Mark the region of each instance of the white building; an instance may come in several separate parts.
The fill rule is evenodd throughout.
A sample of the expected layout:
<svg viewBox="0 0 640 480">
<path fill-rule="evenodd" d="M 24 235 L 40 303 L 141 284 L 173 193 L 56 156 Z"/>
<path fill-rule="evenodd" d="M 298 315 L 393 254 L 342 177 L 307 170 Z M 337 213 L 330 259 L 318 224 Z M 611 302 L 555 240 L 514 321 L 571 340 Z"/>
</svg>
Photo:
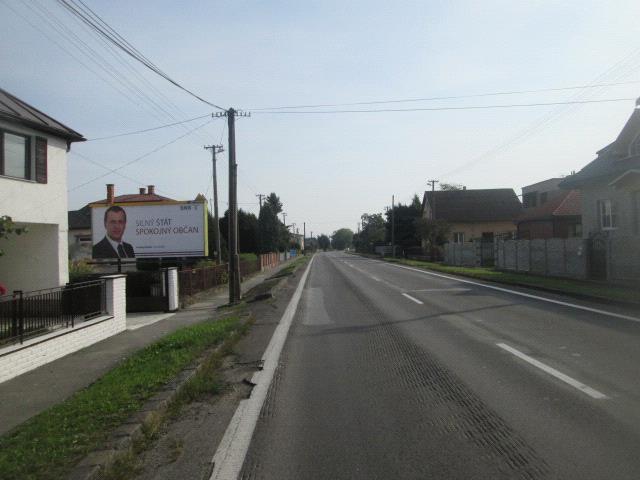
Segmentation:
<svg viewBox="0 0 640 480">
<path fill-rule="evenodd" d="M 0 88 L 0 216 L 9 216 L 18 226 L 27 227 L 28 232 L 19 236 L 13 235 L 6 239 L 0 239 L 0 247 L 5 253 L 0 259 L 0 283 L 4 284 L 9 292 L 16 290 L 28 291 L 59 286 L 68 281 L 67 197 L 67 154 L 72 142 L 84 141 L 83 136 Z"/>
</svg>

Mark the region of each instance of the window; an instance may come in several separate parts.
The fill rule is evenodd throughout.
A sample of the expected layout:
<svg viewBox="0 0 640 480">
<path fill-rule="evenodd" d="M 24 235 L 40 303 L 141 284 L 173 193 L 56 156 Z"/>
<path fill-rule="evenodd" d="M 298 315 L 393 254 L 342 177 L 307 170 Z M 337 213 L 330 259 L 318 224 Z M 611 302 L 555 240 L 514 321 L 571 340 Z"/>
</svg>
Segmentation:
<svg viewBox="0 0 640 480">
<path fill-rule="evenodd" d="M 454 232 L 453 235 L 453 242 L 456 243 L 464 243 L 464 232 Z"/>
<path fill-rule="evenodd" d="M 35 148 L 32 148 L 32 139 L 30 136 L 18 133 L 0 130 L 0 175 L 11 177 L 37 181 L 39 183 L 47 183 L 47 141 L 45 138 L 35 137 Z"/>
<path fill-rule="evenodd" d="M 524 208 L 529 208 L 536 207 L 537 205 L 537 192 L 529 192 L 531 193 L 524 194 L 523 197 L 523 204 Z"/>
<path fill-rule="evenodd" d="M 547 192 L 542 192 L 540 195 L 540 203 L 541 205 L 547 202 L 548 194 Z"/>
<path fill-rule="evenodd" d="M 616 217 L 615 204 L 609 199 L 598 201 L 598 205 L 600 225 L 601 229 L 613 229 L 617 227 L 617 219 Z"/>
</svg>

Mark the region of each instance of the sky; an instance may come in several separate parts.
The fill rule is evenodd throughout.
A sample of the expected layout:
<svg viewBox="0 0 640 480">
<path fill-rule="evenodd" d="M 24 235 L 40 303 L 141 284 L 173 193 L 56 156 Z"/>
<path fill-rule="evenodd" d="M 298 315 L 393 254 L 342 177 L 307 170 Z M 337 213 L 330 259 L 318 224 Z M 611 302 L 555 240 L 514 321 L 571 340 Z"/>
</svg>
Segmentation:
<svg viewBox="0 0 640 480">
<path fill-rule="evenodd" d="M 396 202 L 409 203 L 414 194 L 422 195 L 430 179 L 477 188 L 513 188 L 519 195 L 523 186 L 576 171 L 595 158 L 595 152 L 614 140 L 633 110 L 640 91 L 640 38 L 637 34 L 640 1 L 419 1 L 314 1 L 84 0 L 103 20 L 172 78 L 211 103 L 252 113 L 236 120 L 239 208 L 258 214 L 258 194 L 277 193 L 283 204 L 287 223 L 316 235 L 347 227 L 355 231 L 363 213 L 382 213 L 394 194 Z M 105 196 L 105 183 L 115 183 L 116 194 L 133 193 L 152 183 L 158 193 L 179 200 L 193 199 L 199 192 L 211 198 L 211 155 L 203 145 L 227 143 L 226 119 L 209 117 L 218 110 L 192 97 L 109 46 L 53 0 L 0 0 L 0 87 L 83 134 L 90 141 L 73 144 L 68 159 L 69 209 L 76 209 Z M 228 159 L 226 152 L 218 155 L 219 204 L 222 212 L 227 209 Z M 160 126 L 196 117 L 201 119 L 141 134 L 98 140 L 93 139 Z M 299 109 L 279 107 L 376 102 L 387 103 Z M 562 101 L 623 100 L 567 105 L 541 105 Z M 423 109 L 423 110 L 332 113 L 326 111 Z M 496 95 L 484 94 L 547 89 L 564 90 Z M 434 97 L 464 97 L 421 101 L 394 101 Z M 614 83 L 618 85 L 573 89 L 562 88 Z M 526 104 L 509 108 L 468 108 Z"/>
</svg>

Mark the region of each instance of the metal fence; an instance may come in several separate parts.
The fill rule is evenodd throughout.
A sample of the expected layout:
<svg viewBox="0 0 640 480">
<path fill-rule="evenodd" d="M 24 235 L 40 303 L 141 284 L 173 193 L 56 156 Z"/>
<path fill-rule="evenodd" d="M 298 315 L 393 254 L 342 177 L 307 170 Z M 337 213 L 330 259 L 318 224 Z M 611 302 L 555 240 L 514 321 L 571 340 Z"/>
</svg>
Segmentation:
<svg viewBox="0 0 640 480">
<path fill-rule="evenodd" d="M 214 266 L 194 269 L 185 269 L 178 272 L 179 286 L 179 293 L 181 297 L 190 296 L 199 292 L 210 289 L 228 282 L 228 263 Z M 245 260 L 239 262 L 240 272 L 241 278 L 257 272 L 261 271 L 261 266 L 260 259 L 256 260 Z"/>
<path fill-rule="evenodd" d="M 224 284 L 228 282 L 227 264 L 194 269 L 186 269 L 178 272 L 179 286 L 179 291 L 181 297 L 190 296 L 201 291 L 207 290 L 216 286 Z"/>
<path fill-rule="evenodd" d="M 68 327 L 74 327 L 77 323 L 106 314 L 106 289 L 104 280 L 98 280 L 89 282 L 70 284 L 63 287 L 28 292 L 16 291 L 11 295 L 0 297 L 0 345 L 16 343 L 22 343 L 26 339 L 48 333 L 56 329 Z"/>
</svg>

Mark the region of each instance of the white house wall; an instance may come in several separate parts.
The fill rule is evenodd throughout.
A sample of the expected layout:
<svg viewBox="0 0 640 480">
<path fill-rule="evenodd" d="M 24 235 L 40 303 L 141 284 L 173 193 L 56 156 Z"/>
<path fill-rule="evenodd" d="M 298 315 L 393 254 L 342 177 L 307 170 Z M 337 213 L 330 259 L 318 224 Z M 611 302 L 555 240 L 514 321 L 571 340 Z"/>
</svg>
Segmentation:
<svg viewBox="0 0 640 480">
<path fill-rule="evenodd" d="M 47 184 L 41 184 L 34 181 L 17 179 L 0 176 L 0 215 L 9 215 L 16 223 L 29 227 L 29 233 L 11 240 L 2 240 L 2 248 L 8 253 L 0 259 L 0 282 L 4 283 L 10 290 L 16 289 L 31 290 L 58 286 L 68 281 L 68 251 L 67 232 L 68 221 L 66 140 L 4 121 L 0 121 L 0 128 L 28 135 L 47 138 Z"/>
</svg>

